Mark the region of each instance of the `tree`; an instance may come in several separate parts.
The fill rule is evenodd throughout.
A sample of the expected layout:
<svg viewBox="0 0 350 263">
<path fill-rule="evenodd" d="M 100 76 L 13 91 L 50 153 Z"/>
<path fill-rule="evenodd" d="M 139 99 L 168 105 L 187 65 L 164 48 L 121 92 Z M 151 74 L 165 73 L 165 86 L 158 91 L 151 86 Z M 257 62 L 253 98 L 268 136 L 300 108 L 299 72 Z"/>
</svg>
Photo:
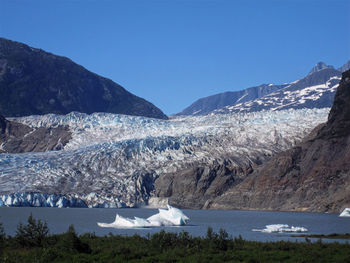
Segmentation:
<svg viewBox="0 0 350 263">
<path fill-rule="evenodd" d="M 2 223 L 0 221 L 0 242 L 2 242 L 5 238 L 5 236 L 6 238 L 5 233 Z"/>
<path fill-rule="evenodd" d="M 6 237 L 4 229 L 2 224 L 0 221 L 0 253 L 1 255 L 1 251 L 4 245 L 5 239 Z"/>
<path fill-rule="evenodd" d="M 46 222 L 42 222 L 41 219 L 37 220 L 33 218 L 32 214 L 30 214 L 27 221 L 27 225 L 23 225 L 21 222 L 17 227 L 16 236 L 15 236 L 19 244 L 23 246 L 27 246 L 31 247 L 38 246 L 42 246 L 43 244 L 44 239 L 48 236 L 49 232 L 49 230 Z"/>
<path fill-rule="evenodd" d="M 66 233 L 64 233 L 60 239 L 58 246 L 62 249 L 67 250 L 65 251 L 84 253 L 90 253 L 91 251 L 89 245 L 81 241 L 77 234 L 73 225 L 70 225 Z"/>
</svg>

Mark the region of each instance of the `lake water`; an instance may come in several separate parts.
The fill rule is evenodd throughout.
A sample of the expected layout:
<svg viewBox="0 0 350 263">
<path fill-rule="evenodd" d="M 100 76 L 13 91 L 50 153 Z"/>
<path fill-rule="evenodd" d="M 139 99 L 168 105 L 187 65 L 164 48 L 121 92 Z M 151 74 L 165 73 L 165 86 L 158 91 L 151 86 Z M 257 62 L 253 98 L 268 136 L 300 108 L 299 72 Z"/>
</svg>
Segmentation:
<svg viewBox="0 0 350 263">
<path fill-rule="evenodd" d="M 60 233 L 65 232 L 72 223 L 78 233 L 94 232 L 98 235 L 107 235 L 110 233 L 124 235 L 131 235 L 136 234 L 143 235 L 155 233 L 164 228 L 166 231 L 177 232 L 185 231 L 194 236 L 205 236 L 209 225 L 217 232 L 221 227 L 234 237 L 240 235 L 247 240 L 267 241 L 286 240 L 298 240 L 289 233 L 269 233 L 253 232 L 252 229 L 263 229 L 266 225 L 275 224 L 287 224 L 291 226 L 300 226 L 305 227 L 309 230 L 306 234 L 350 233 L 350 218 L 342 218 L 335 214 L 313 213 L 285 212 L 247 211 L 217 210 L 181 210 L 191 219 L 188 225 L 179 227 L 167 227 L 136 229 L 125 229 L 103 228 L 97 226 L 97 222 L 101 222 L 110 223 L 114 221 L 116 213 L 126 217 L 136 217 L 146 218 L 159 212 L 155 209 L 101 209 L 95 208 L 91 209 L 79 208 L 38 208 L 28 207 L 14 208 L 0 207 L 0 219 L 8 235 L 14 235 L 19 222 L 26 223 L 28 217 L 31 213 L 35 218 L 43 220 L 47 222 L 51 233 Z M 298 239 L 304 241 L 304 238 Z M 324 240 L 328 242 L 333 240 Z"/>
</svg>

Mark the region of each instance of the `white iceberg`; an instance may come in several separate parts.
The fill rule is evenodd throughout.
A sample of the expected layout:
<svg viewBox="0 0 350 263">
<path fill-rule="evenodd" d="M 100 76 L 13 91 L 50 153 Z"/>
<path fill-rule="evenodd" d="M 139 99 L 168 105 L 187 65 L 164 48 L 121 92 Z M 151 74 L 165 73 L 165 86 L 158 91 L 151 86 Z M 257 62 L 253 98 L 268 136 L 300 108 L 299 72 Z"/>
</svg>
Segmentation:
<svg viewBox="0 0 350 263">
<path fill-rule="evenodd" d="M 350 217 L 350 208 L 345 208 L 339 216 L 342 217 Z"/>
<path fill-rule="evenodd" d="M 156 214 L 146 219 L 137 217 L 134 217 L 134 219 L 121 216 L 117 214 L 114 222 L 110 223 L 97 223 L 100 227 L 123 228 L 144 228 L 148 227 L 171 226 L 179 226 L 186 225 L 189 220 L 190 220 L 181 210 L 171 206 L 167 204 L 168 210 L 164 209 L 159 209 L 159 213 Z"/>
<path fill-rule="evenodd" d="M 266 225 L 264 229 L 253 229 L 251 230 L 256 232 L 271 233 L 275 233 L 292 232 L 307 232 L 308 230 L 308 229 L 304 227 L 294 226 L 290 226 L 287 224 L 273 224 L 269 225 Z"/>
</svg>

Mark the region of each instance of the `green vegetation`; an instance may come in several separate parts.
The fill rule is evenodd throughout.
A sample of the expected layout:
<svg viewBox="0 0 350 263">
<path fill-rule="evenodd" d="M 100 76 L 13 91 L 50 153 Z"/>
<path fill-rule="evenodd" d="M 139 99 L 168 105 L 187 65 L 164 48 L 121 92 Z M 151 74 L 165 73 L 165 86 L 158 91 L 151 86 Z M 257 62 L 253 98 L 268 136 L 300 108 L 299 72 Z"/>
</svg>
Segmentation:
<svg viewBox="0 0 350 263">
<path fill-rule="evenodd" d="M 234 238 L 230 237 L 226 231 L 221 229 L 219 233 L 215 233 L 212 228 L 209 228 L 205 237 L 192 237 L 187 232 L 175 233 L 168 233 L 162 230 L 158 233 L 144 237 L 136 235 L 128 237 L 110 234 L 101 238 L 93 234 L 89 233 L 78 236 L 73 226 L 70 226 L 66 233 L 50 235 L 46 224 L 30 216 L 26 225 L 19 224 L 14 237 L 4 235 L 2 226 L 0 223 L 0 262 L 202 262 L 335 262 L 350 262 L 350 244 L 324 243 L 320 240 L 314 243 L 308 242 L 301 243 L 280 241 L 276 242 L 257 242 L 243 240 L 241 236 Z"/>
<path fill-rule="evenodd" d="M 350 233 L 341 234 L 333 233 L 328 235 L 318 234 L 313 234 L 309 235 L 305 234 L 299 235 L 292 235 L 292 237 L 298 237 L 313 238 L 324 239 L 322 238 L 331 239 L 350 239 Z"/>
<path fill-rule="evenodd" d="M 45 237 L 47 237 L 49 232 L 46 222 L 44 223 L 40 220 L 36 221 L 31 214 L 28 219 L 28 222 L 26 226 L 21 223 L 18 225 L 16 233 L 16 239 L 19 245 L 23 247 L 39 247 L 44 245 Z"/>
</svg>

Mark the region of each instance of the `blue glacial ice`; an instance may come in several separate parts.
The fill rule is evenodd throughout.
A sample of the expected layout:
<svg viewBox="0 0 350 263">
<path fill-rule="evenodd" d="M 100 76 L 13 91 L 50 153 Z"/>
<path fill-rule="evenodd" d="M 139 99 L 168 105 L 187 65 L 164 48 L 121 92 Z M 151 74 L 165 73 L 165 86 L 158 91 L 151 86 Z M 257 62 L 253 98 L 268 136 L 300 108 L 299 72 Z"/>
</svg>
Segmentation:
<svg viewBox="0 0 350 263">
<path fill-rule="evenodd" d="M 87 207 L 84 201 L 74 198 L 70 196 L 57 195 L 53 194 L 31 193 L 14 193 L 8 194 L 0 195 L 0 207 L 5 207 L 3 206 L 12 207 L 56 207 L 60 208 L 67 207 Z"/>
</svg>

